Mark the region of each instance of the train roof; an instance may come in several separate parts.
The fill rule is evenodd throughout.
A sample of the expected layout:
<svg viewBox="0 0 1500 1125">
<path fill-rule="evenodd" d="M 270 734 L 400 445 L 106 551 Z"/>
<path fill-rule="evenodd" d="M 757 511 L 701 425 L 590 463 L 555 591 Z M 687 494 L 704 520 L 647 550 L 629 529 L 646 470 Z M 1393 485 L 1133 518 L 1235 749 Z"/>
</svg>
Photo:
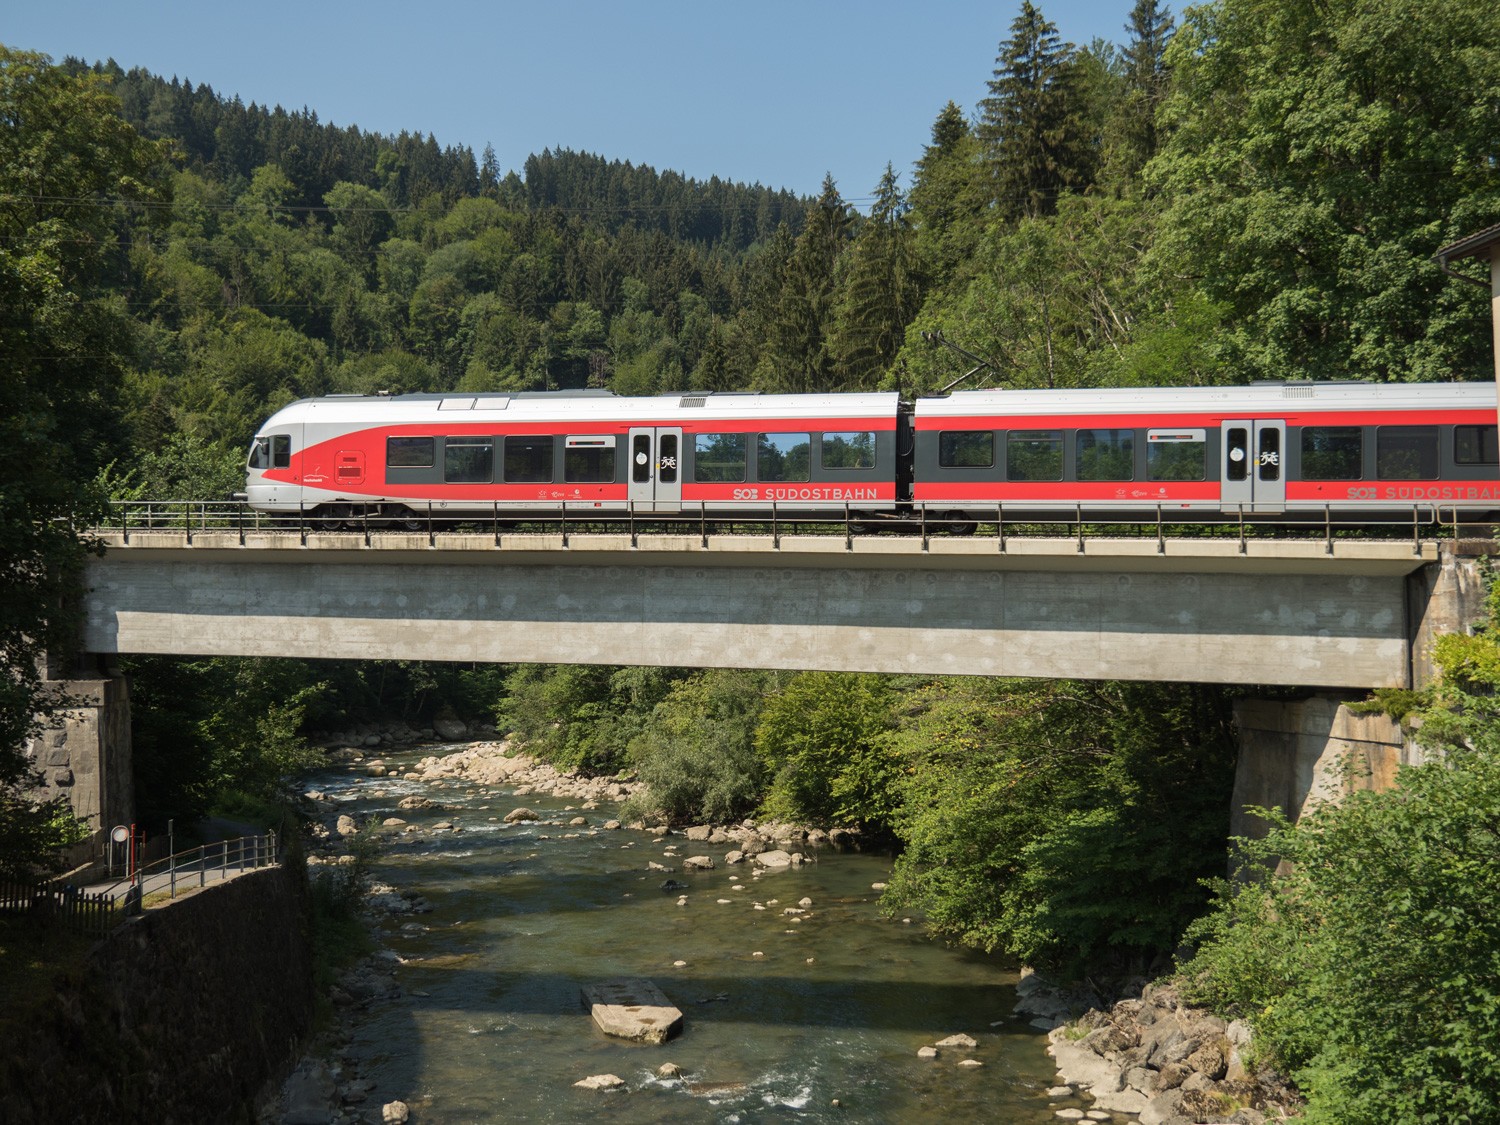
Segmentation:
<svg viewBox="0 0 1500 1125">
<path fill-rule="evenodd" d="M 262 428 L 299 423 L 378 424 L 517 420 L 565 422 L 655 420 L 722 415 L 744 418 L 846 418 L 866 415 L 894 419 L 900 397 L 895 393 L 838 393 L 791 395 L 721 392 L 690 392 L 644 397 L 616 396 L 607 391 L 567 391 L 563 392 L 410 394 L 386 396 L 336 395 L 300 400 L 281 409 Z"/>
<path fill-rule="evenodd" d="M 1496 409 L 1496 383 L 1487 381 L 1458 383 L 1410 383 L 1296 382 L 1234 386 L 1154 388 L 1108 388 L 1045 390 L 960 390 L 945 397 L 917 400 L 916 412 L 919 417 L 951 417 L 989 414 L 1012 415 L 1054 415 L 1116 413 L 1170 414 L 1203 410 L 1218 413 L 1247 413 L 1369 410 L 1458 409 Z"/>
</svg>

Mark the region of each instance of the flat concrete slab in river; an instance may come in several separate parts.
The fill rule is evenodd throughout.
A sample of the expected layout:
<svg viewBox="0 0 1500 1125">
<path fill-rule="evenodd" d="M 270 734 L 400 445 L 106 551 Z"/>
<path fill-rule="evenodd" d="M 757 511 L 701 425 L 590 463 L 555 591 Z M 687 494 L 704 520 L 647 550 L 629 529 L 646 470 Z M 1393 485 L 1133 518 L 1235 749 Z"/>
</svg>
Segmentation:
<svg viewBox="0 0 1500 1125">
<path fill-rule="evenodd" d="M 654 983 L 642 978 L 618 978 L 583 986 L 582 1001 L 588 1007 L 595 1022 L 605 1034 L 629 1040 L 659 1045 L 681 1032 L 684 1016 Z"/>
</svg>

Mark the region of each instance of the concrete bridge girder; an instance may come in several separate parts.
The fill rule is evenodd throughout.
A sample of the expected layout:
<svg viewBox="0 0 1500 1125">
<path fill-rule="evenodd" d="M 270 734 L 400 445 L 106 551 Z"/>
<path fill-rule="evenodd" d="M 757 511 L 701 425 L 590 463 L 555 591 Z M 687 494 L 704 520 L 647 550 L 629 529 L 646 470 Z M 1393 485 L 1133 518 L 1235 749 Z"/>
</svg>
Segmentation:
<svg viewBox="0 0 1500 1125">
<path fill-rule="evenodd" d="M 269 536 L 247 548 L 212 536 L 134 535 L 89 565 L 85 643 L 91 651 L 273 656 L 841 669 L 859 671 L 1276 684 L 1356 688 L 1406 685 L 1412 674 L 1407 575 L 1437 557 L 1406 544 L 1342 545 L 1332 558 L 1321 542 L 1253 543 L 1254 554 L 1222 541 L 1096 543 L 1013 541 L 1002 554 L 994 541 L 879 539 L 847 549 L 843 539 L 784 542 L 713 540 L 706 550 L 695 536 L 633 550 L 624 536 L 575 537 L 566 549 L 551 536 L 513 537 L 499 550 L 488 536 L 380 536 L 367 548 L 354 536 Z"/>
</svg>

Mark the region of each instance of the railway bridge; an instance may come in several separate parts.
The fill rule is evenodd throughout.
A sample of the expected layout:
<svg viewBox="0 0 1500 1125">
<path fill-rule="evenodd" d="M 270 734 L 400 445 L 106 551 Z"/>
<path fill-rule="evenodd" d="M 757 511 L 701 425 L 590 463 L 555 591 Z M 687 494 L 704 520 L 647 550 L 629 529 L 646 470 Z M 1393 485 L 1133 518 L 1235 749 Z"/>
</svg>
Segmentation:
<svg viewBox="0 0 1500 1125">
<path fill-rule="evenodd" d="M 1339 703 L 1372 688 L 1418 686 L 1429 678 L 1424 654 L 1429 638 L 1480 617 L 1483 590 L 1476 566 L 1449 540 L 1416 534 L 1385 540 L 1317 535 L 1304 538 L 1143 534 L 1105 539 L 1073 534 L 1018 539 L 998 528 L 976 537 L 656 533 L 617 530 L 506 532 L 198 529 L 185 527 L 100 531 L 104 549 L 85 570 L 83 648 L 92 655 L 153 654 L 749 667 L 959 675 L 1095 678 L 1286 686 L 1323 691 L 1308 704 L 1245 705 L 1241 738 L 1266 745 L 1267 777 L 1249 784 L 1242 802 L 1296 807 L 1326 779 L 1332 755 L 1367 742 L 1384 763 L 1410 757 L 1397 729 L 1371 734 Z M 94 808 L 74 790 L 75 808 L 111 819 L 110 740 L 119 741 L 126 687 L 117 675 L 74 678 L 73 693 L 85 697 L 81 731 L 55 737 L 59 759 L 68 740 L 85 747 L 69 777 L 90 774 L 88 745 L 95 744 Z"/>
<path fill-rule="evenodd" d="M 1035 538 L 800 535 L 629 534 L 220 531 L 106 531 L 104 553 L 87 564 L 83 645 L 88 652 L 744 667 L 1235 683 L 1364 689 L 1421 682 L 1421 645 L 1435 621 L 1445 628 L 1439 542 L 1430 539 L 1066 537 Z"/>
</svg>

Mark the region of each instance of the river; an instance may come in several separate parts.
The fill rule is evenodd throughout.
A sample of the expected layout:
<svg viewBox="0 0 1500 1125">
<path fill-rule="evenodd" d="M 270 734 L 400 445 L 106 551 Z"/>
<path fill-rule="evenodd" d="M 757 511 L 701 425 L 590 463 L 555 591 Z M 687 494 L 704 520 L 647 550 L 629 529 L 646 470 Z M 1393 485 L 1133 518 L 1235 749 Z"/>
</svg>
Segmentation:
<svg viewBox="0 0 1500 1125">
<path fill-rule="evenodd" d="M 1085 1099 L 1048 1097 L 1054 1074 L 1042 1033 L 1014 1014 L 1016 971 L 993 958 L 946 947 L 925 937 L 918 919 L 883 919 L 875 888 L 889 873 L 890 857 L 823 848 L 812 864 L 756 874 L 750 864 L 724 866 L 725 847 L 602 827 L 616 811 L 534 793 L 522 796 L 466 783 L 366 778 L 357 764 L 317 775 L 308 782 L 358 819 L 398 816 L 420 830 L 391 834 L 373 866 L 375 879 L 421 894 L 434 906 L 430 913 L 390 917 L 383 939 L 402 959 L 399 1000 L 378 1003 L 357 1018 L 345 1054 L 374 1086 L 373 1104 L 401 1098 L 422 1125 L 480 1122 L 915 1122 L 1056 1123 L 1058 1108 L 1088 1108 Z M 619 976 L 650 978 L 685 1014 L 683 1033 L 662 1047 L 609 1039 L 595 1028 L 579 997 L 582 984 Z M 917 1050 L 958 1032 L 979 1044 L 921 1060 Z M 628 1092 L 575 1089 L 575 1081 L 607 1072 L 624 1079 Z M 421 757 L 461 747 L 426 747 L 384 759 L 403 773 Z M 431 797 L 438 808 L 398 811 L 397 801 L 412 794 Z M 504 814 L 524 803 L 542 821 L 506 825 Z M 712 855 L 715 870 L 682 871 L 682 857 Z M 684 1080 L 659 1080 L 656 1069 L 669 1061 L 682 1069 Z M 685 891 L 660 889 L 668 878 L 688 885 Z M 432 830 L 446 820 L 460 830 Z"/>
</svg>

